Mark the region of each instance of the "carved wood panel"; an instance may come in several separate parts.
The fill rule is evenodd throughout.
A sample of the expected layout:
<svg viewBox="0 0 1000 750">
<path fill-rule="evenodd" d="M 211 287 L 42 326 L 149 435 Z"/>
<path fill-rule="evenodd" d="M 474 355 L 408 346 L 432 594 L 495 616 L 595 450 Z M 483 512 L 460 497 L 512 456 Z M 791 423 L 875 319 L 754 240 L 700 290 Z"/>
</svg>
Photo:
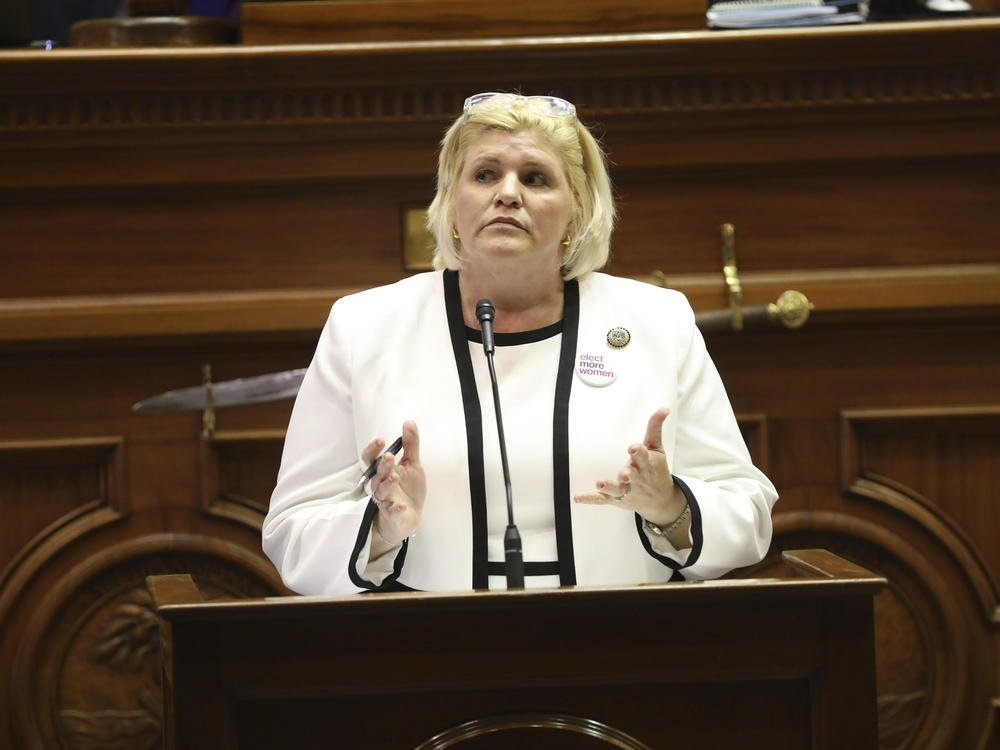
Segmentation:
<svg viewBox="0 0 1000 750">
<path fill-rule="evenodd" d="M 1000 408 L 984 407 L 972 408 L 941 408 L 848 412 L 844 414 L 843 477 L 846 492 L 887 506 L 926 527 L 964 571 L 979 600 L 984 619 L 996 622 L 1000 553 L 995 542 L 1000 528 L 989 512 L 990 498 L 996 497 L 995 468 L 1000 449 Z"/>
<path fill-rule="evenodd" d="M 271 492 L 274 486 L 284 441 L 284 430 L 216 432 L 212 438 L 203 442 L 203 477 L 205 484 L 203 491 L 204 508 L 207 513 L 240 521 L 257 532 L 268 509 Z"/>
<path fill-rule="evenodd" d="M 259 531 L 281 444 L 246 425 L 271 424 L 279 436 L 288 416 L 289 403 L 232 409 L 220 417 L 220 426 L 233 428 L 214 454 L 201 438 L 199 413 L 146 416 L 130 412 L 131 403 L 154 393 L 197 383 L 201 362 L 217 360 L 216 372 L 227 378 L 259 366 L 266 372 L 285 368 L 288 359 L 307 358 L 309 347 L 286 342 L 261 355 L 255 347 L 219 339 L 199 345 L 104 341 L 99 348 L 78 349 L 71 344 L 6 353 L 0 377 L 0 515 L 4 528 L 0 562 L 0 747 L 53 750 L 159 748 L 162 710 L 157 663 L 157 627 L 145 591 L 145 575 L 191 570 L 205 589 L 222 598 L 287 593 L 260 550 Z"/>
<path fill-rule="evenodd" d="M 121 437 L 85 438 L 0 442 L 0 495 L 3 499 L 4 531 L 0 541 L 0 591 L 14 575 L 24 578 L 30 577 L 39 563 L 48 557 L 53 537 L 71 538 L 85 531 L 121 518 L 127 506 L 122 490 Z M 4 608 L 0 599 L 0 620 Z"/>
<path fill-rule="evenodd" d="M 841 499 L 827 492 L 815 492 L 804 510 L 780 500 L 775 517 L 776 535 L 767 561 L 751 570 L 756 575 L 769 569 L 779 551 L 810 544 L 825 547 L 887 577 L 890 587 L 876 599 L 876 627 L 881 749 L 890 750 L 909 748 L 988 748 L 996 709 L 977 697 L 995 690 L 995 672 L 998 662 L 994 543 L 981 553 L 975 540 L 996 537 L 998 519 L 990 499 L 996 495 L 988 481 L 995 463 L 999 407 L 948 407 L 846 411 L 841 418 Z M 961 523 L 952 514 L 968 513 Z"/>
<path fill-rule="evenodd" d="M 89 559 L 45 595 L 22 639 L 12 673 L 20 689 L 13 697 L 15 733 L 22 747 L 85 750 L 107 748 L 156 748 L 162 746 L 162 694 L 159 671 L 159 623 L 145 586 L 145 576 L 189 570 L 210 598 L 230 598 L 276 594 L 272 573 L 259 558 L 243 548 L 206 537 L 178 534 L 164 534 L 137 538 Z"/>
</svg>

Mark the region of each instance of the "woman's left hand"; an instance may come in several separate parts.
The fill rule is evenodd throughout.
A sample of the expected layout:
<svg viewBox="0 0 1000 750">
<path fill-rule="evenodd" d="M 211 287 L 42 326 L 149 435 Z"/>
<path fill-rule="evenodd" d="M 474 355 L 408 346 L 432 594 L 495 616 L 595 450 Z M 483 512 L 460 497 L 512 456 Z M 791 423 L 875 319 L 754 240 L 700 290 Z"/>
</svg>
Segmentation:
<svg viewBox="0 0 1000 750">
<path fill-rule="evenodd" d="M 628 461 L 615 479 L 600 479 L 596 484 L 596 491 L 575 495 L 574 501 L 580 503 L 609 505 L 633 511 L 658 526 L 667 526 L 680 516 L 684 509 L 686 501 L 681 491 L 675 485 L 668 465 L 662 443 L 662 426 L 670 411 L 666 408 L 660 408 L 650 417 L 643 443 L 635 443 L 628 447 Z"/>
</svg>

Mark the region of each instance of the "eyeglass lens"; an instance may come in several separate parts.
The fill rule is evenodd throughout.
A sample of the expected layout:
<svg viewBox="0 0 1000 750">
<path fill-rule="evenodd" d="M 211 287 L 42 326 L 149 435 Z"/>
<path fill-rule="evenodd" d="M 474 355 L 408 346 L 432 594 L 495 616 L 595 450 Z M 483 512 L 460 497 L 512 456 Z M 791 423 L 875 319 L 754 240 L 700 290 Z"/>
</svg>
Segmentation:
<svg viewBox="0 0 1000 750">
<path fill-rule="evenodd" d="M 464 111 L 468 112 L 474 109 L 488 110 L 513 108 L 517 102 L 523 103 L 529 110 L 542 114 L 557 117 L 571 116 L 575 114 L 575 108 L 573 104 L 561 98 L 548 96 L 524 96 L 512 94 L 492 93 L 484 93 L 471 96 L 465 101 Z"/>
</svg>

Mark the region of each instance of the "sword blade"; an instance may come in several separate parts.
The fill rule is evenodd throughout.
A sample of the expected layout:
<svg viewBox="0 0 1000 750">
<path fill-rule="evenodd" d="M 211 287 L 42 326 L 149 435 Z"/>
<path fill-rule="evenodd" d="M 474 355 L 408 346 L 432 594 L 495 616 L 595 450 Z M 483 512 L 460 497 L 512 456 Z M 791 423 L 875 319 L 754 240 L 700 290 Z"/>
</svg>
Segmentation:
<svg viewBox="0 0 1000 750">
<path fill-rule="evenodd" d="M 263 402 L 295 397 L 306 372 L 306 367 L 292 370 L 258 376 L 212 383 L 212 394 L 214 407 L 220 407 Z M 206 389 L 204 385 L 169 391 L 143 400 L 133 405 L 133 411 L 148 413 L 156 413 L 192 410 L 203 410 L 206 406 Z"/>
</svg>

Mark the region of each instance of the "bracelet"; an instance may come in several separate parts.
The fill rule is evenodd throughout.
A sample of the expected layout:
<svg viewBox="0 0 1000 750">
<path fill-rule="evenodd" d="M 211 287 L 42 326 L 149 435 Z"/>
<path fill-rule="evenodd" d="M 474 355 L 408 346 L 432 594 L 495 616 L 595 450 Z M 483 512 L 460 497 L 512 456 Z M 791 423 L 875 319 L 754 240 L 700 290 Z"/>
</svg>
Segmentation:
<svg viewBox="0 0 1000 750">
<path fill-rule="evenodd" d="M 385 542 L 391 546 L 397 546 L 399 543 L 393 544 L 389 539 L 384 536 L 378 527 L 377 519 L 373 519 L 372 528 L 375 534 Z"/>
<path fill-rule="evenodd" d="M 646 529 L 655 535 L 661 537 L 669 537 L 687 520 L 691 513 L 690 504 L 686 502 L 683 511 L 671 525 L 665 529 L 655 524 L 648 520 L 643 521 Z"/>
<path fill-rule="evenodd" d="M 378 527 L 376 520 L 373 518 L 372 524 L 372 528 L 375 534 L 385 542 L 393 547 L 399 546 L 403 543 L 402 541 L 393 543 L 386 537 L 382 533 Z M 404 541 L 413 538 L 416 534 L 415 533 L 405 537 Z"/>
</svg>

